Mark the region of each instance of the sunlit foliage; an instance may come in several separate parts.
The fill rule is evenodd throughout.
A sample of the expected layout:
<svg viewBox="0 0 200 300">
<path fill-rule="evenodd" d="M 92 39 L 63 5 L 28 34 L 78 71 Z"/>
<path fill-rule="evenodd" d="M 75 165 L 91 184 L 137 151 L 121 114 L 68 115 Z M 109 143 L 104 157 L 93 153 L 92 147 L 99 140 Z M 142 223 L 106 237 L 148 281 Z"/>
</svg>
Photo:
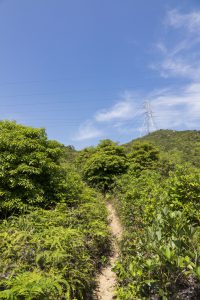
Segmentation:
<svg viewBox="0 0 200 300">
<path fill-rule="evenodd" d="M 112 189 L 112 186 L 117 176 L 121 175 L 126 171 L 127 167 L 127 161 L 125 153 L 123 147 L 119 146 L 115 143 L 109 140 L 102 140 L 93 152 L 84 162 L 83 169 L 83 177 L 87 183 L 91 186 L 96 188 L 103 192 L 104 194 L 108 191 Z"/>
<path fill-rule="evenodd" d="M 118 208 L 118 212 L 125 227 L 124 236 L 121 245 L 121 256 L 115 268 L 118 278 L 117 299 L 121 300 L 150 299 L 198 299 L 200 295 L 200 228 L 199 224 L 200 218 L 200 169 L 189 164 L 185 164 L 183 152 L 175 150 L 168 152 L 160 152 L 159 156 L 154 155 L 152 160 L 149 160 L 152 151 L 152 147 L 146 147 L 144 152 L 144 144 L 138 142 L 132 145 L 133 151 L 127 156 L 132 158 L 130 162 L 129 171 L 118 179 L 115 186 L 116 207 Z"/>
</svg>

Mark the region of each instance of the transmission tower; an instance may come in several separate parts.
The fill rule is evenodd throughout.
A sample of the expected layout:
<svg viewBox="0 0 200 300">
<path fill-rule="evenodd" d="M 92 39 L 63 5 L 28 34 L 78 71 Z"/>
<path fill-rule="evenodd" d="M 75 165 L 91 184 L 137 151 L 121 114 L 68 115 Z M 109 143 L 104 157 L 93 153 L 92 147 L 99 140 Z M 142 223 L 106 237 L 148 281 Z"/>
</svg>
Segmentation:
<svg viewBox="0 0 200 300">
<path fill-rule="evenodd" d="M 149 101 L 145 101 L 143 105 L 144 113 L 144 120 L 142 130 L 145 134 L 148 134 L 153 131 L 157 130 L 157 128 L 153 111 L 151 105 Z"/>
</svg>

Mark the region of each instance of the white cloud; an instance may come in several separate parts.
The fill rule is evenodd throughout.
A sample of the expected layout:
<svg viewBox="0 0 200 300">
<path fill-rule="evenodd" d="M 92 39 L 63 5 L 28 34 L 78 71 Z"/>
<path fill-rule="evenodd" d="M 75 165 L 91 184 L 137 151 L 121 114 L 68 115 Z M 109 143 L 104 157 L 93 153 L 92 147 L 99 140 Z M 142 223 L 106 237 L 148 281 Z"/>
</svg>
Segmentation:
<svg viewBox="0 0 200 300">
<path fill-rule="evenodd" d="M 174 9 L 175 10 L 170 10 L 167 15 L 166 21 L 167 25 L 168 25 L 175 28 L 186 28 L 188 31 L 193 32 L 198 32 L 198 34 L 200 34 L 199 30 L 200 24 L 200 11 L 195 11 L 188 13 L 180 13 L 178 10 Z"/>
<path fill-rule="evenodd" d="M 161 76 L 165 78 L 172 77 L 182 77 L 191 80 L 199 81 L 200 75 L 200 56 L 199 52 L 200 36 L 200 10 L 198 11 L 186 13 L 182 13 L 175 9 L 167 12 L 166 22 L 165 22 L 168 28 L 172 28 L 174 30 L 173 35 L 173 40 L 171 37 L 171 31 L 169 36 L 166 36 L 166 42 L 159 42 L 155 45 L 158 50 L 162 56 L 161 60 L 156 62 L 151 63 L 150 67 L 155 70 L 159 71 Z M 179 29 L 181 30 L 181 35 L 179 30 Z M 174 35 L 175 32 L 178 35 Z"/>
<path fill-rule="evenodd" d="M 160 66 L 161 66 L 162 72 L 161 74 L 163 77 L 178 76 L 194 79 L 198 79 L 200 74 L 200 66 L 197 62 L 196 66 L 191 63 L 186 61 L 181 58 L 177 58 L 173 57 L 172 58 L 168 58 L 164 59 L 164 60 Z"/>
<path fill-rule="evenodd" d="M 167 48 L 166 47 L 163 42 L 157 42 L 159 43 L 155 43 L 157 44 L 155 45 L 158 50 L 163 54 L 167 54 L 168 52 Z"/>
<path fill-rule="evenodd" d="M 155 62 L 150 64 L 151 69 L 159 71 L 160 75 L 165 78 L 174 77 L 181 77 L 191 79 L 197 81 L 199 80 L 200 76 L 200 64 L 199 59 L 197 59 L 195 52 L 194 53 L 191 49 L 191 53 L 190 57 L 187 52 L 188 51 L 183 51 L 184 46 L 178 44 L 170 51 L 165 50 L 165 52 L 162 51 L 163 56 L 162 57 L 161 62 Z M 182 53 L 179 52 L 181 51 Z"/>
<path fill-rule="evenodd" d="M 157 126 L 151 125 L 151 131 L 158 129 L 166 129 L 183 130 L 196 129 L 200 128 L 200 83 L 192 83 L 180 88 L 168 88 L 158 89 L 146 94 L 137 95 L 137 103 L 134 92 L 129 92 L 129 101 L 122 101 L 116 104 L 108 110 L 103 112 L 97 112 L 91 120 L 83 124 L 79 129 L 78 135 L 75 137 L 78 141 L 91 139 L 105 136 L 109 132 L 110 134 L 114 132 L 120 136 L 119 137 L 133 135 L 140 132 L 145 134 L 145 131 L 143 127 L 145 109 L 141 107 L 136 108 L 138 101 L 141 103 L 146 99 L 151 103 L 152 111 L 155 118 L 154 120 Z M 95 128 L 100 126 L 101 130 Z M 113 121 L 109 123 L 109 125 L 107 121 Z"/>
<path fill-rule="evenodd" d="M 168 91 L 164 91 L 160 93 L 157 97 L 151 97 L 151 103 L 156 116 L 157 116 L 156 120 L 159 128 L 186 129 L 195 129 L 200 128 L 200 84 L 194 84 L 192 83 L 181 89 L 172 89 Z"/>
<path fill-rule="evenodd" d="M 121 101 L 114 105 L 114 106 L 107 110 L 103 110 L 99 112 L 95 115 L 95 120 L 99 122 L 105 122 L 119 120 L 127 120 L 133 118 L 135 111 L 134 107 L 133 102 L 125 100 L 126 101 Z"/>
<path fill-rule="evenodd" d="M 189 50 L 195 46 L 196 45 L 200 43 L 200 34 L 198 37 L 198 32 L 195 33 L 197 34 L 189 35 L 188 35 L 184 38 L 180 40 L 179 40 L 174 44 L 167 47 L 164 43 L 165 42 L 157 42 L 155 45 L 155 46 L 159 51 L 161 54 L 166 55 L 169 57 L 172 57 L 185 51 Z"/>
<path fill-rule="evenodd" d="M 78 133 L 75 137 L 74 140 L 79 141 L 81 141 L 96 138 L 102 136 L 103 132 L 95 127 L 92 121 L 88 121 L 84 123 L 79 127 L 79 129 Z"/>
<path fill-rule="evenodd" d="M 157 129 L 163 129 L 185 130 L 200 129 L 200 83 L 192 83 L 180 88 L 170 88 L 158 89 L 146 94 L 137 95 L 137 99 L 141 104 L 146 98 L 151 104 L 152 110 Z M 108 132 L 112 136 L 113 133 L 117 134 L 120 138 L 127 136 L 133 136 L 147 133 L 143 127 L 144 121 L 144 114 L 145 110 L 141 108 L 136 109 L 137 105 L 134 92 L 129 92 L 129 102 L 120 102 L 114 105 L 110 110 L 100 114 L 99 112 L 90 120 L 80 126 L 79 131 L 75 139 L 79 141 L 87 140 L 102 137 L 104 138 L 108 136 Z M 118 109 L 122 107 L 120 110 L 127 114 L 125 119 L 124 114 L 120 114 Z M 156 127 L 152 123 L 151 131 L 156 130 Z M 124 110 L 122 103 L 126 103 L 123 106 L 130 109 Z M 100 120 L 95 118 L 100 115 Z M 108 125 L 107 121 L 112 121 Z M 132 113 L 130 115 L 129 113 L 131 109 Z M 96 128 L 97 124 L 100 129 Z"/>
</svg>

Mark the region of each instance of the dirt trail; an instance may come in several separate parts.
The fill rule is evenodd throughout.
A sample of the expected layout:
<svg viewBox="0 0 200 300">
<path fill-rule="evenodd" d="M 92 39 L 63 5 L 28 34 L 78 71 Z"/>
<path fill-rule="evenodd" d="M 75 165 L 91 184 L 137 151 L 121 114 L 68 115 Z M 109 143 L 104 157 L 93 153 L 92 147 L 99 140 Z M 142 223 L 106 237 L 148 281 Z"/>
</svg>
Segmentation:
<svg viewBox="0 0 200 300">
<path fill-rule="evenodd" d="M 114 296 L 114 290 L 116 283 L 116 278 L 115 273 L 111 270 L 114 266 L 119 254 L 118 241 L 120 240 L 122 233 L 122 227 L 113 205 L 109 203 L 108 202 L 107 207 L 109 214 L 110 225 L 111 231 L 114 237 L 112 246 L 113 248 L 113 252 L 111 258 L 110 256 L 109 265 L 105 268 L 104 268 L 99 276 L 98 281 L 98 286 L 96 294 L 96 299 L 99 300 L 112 300 Z"/>
</svg>

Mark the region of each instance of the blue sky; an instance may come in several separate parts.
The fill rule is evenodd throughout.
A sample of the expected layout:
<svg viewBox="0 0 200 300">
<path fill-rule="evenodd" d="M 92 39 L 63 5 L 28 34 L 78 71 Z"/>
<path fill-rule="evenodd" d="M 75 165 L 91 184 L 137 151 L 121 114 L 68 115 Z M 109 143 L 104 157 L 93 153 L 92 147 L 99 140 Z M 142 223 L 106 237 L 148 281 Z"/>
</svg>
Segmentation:
<svg viewBox="0 0 200 300">
<path fill-rule="evenodd" d="M 58 140 L 66 145 L 73 144 L 78 149 L 91 145 L 95 145 L 100 139 L 109 138 L 122 143 L 144 134 L 144 113 L 143 102 L 148 101 L 151 105 L 157 128 L 184 130 L 189 129 L 200 129 L 200 5 L 199 0 L 100 0 L 19 0 L 0 0 L 0 97 L 1 119 L 10 119 L 26 125 L 46 128 L 49 138 Z"/>
</svg>

